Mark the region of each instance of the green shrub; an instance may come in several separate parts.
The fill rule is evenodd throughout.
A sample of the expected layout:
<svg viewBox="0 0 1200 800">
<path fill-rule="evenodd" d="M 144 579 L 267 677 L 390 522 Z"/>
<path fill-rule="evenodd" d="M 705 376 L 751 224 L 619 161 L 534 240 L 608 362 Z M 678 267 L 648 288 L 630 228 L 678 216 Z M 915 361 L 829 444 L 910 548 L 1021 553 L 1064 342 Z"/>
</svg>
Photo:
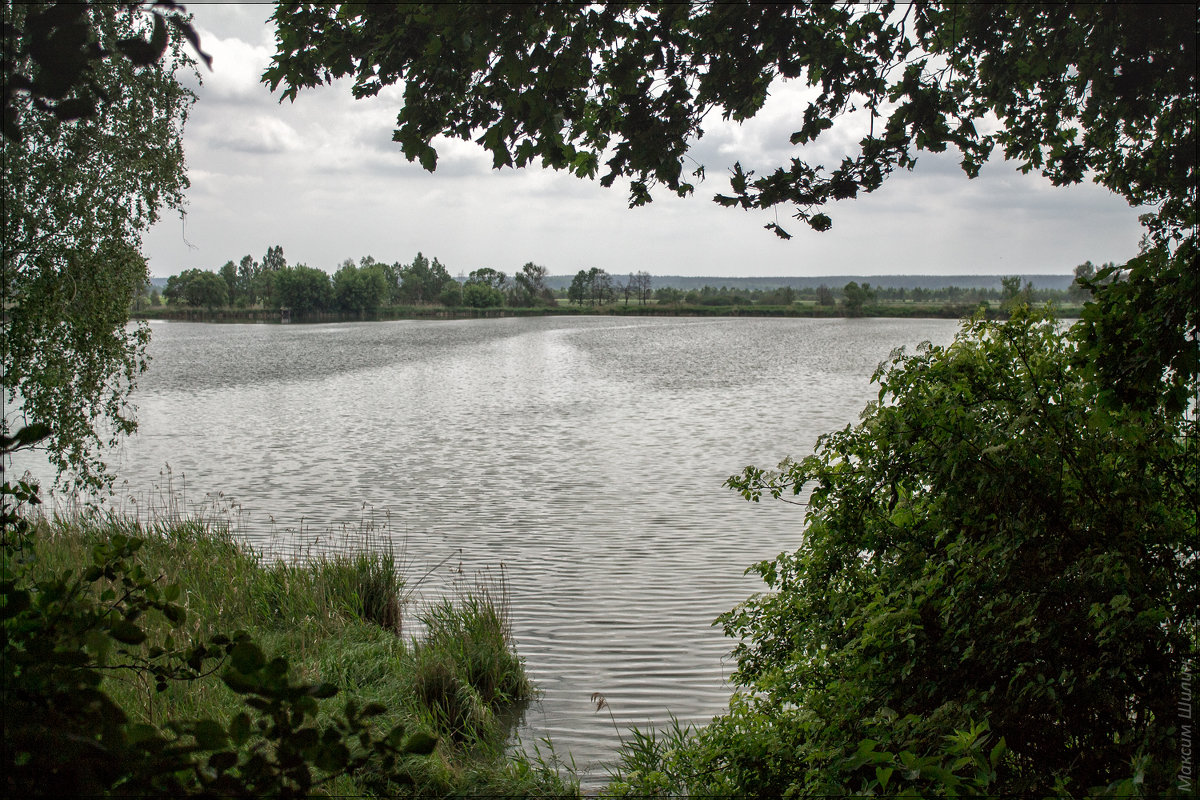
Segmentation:
<svg viewBox="0 0 1200 800">
<path fill-rule="evenodd" d="M 1008 748 L 990 791 L 1047 794 L 1103 792 L 1137 774 L 1148 793 L 1167 792 L 1178 769 L 1175 705 L 1185 657 L 1196 650 L 1200 591 L 1195 493 L 1200 465 L 1195 452 L 1195 419 L 1164 406 L 1138 409 L 1113 402 L 1095 381 L 1076 341 L 1047 316 L 1018 310 L 1007 324 L 970 320 L 948 348 L 924 346 L 913 356 L 898 355 L 876 372 L 881 394 L 857 425 L 821 438 L 815 455 L 771 473 L 751 467 L 728 483 L 750 499 L 811 489 L 802 547 L 754 567 L 772 592 L 751 598 L 721 619 L 728 634 L 739 639 L 737 680 L 756 694 L 749 706 L 758 723 L 798 738 L 801 762 L 767 770 L 775 788 L 824 793 L 872 779 L 874 767 L 845 760 L 871 739 L 879 750 L 938 758 L 950 737 L 988 727 Z M 730 738 L 722 750 L 732 766 L 745 752 Z"/>
</svg>

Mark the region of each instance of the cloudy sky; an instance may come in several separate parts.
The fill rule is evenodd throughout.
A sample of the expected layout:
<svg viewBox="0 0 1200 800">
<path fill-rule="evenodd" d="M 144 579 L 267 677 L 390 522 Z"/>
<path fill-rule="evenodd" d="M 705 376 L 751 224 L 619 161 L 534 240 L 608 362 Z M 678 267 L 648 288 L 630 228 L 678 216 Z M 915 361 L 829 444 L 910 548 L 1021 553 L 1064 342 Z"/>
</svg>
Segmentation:
<svg viewBox="0 0 1200 800">
<path fill-rule="evenodd" d="M 418 251 L 441 260 L 456 275 L 487 265 L 511 273 L 530 260 L 563 275 L 596 265 L 614 274 L 642 270 L 659 275 L 736 276 L 1015 273 L 1068 273 L 1081 261 L 1122 261 L 1135 254 L 1140 235 L 1136 210 L 1103 188 L 1090 184 L 1060 189 L 999 159 L 987 165 L 978 180 L 967 181 L 953 154 L 923 154 L 914 172 L 894 175 L 878 192 L 832 206 L 833 230 L 817 234 L 788 215 L 720 208 L 710 198 L 728 190 L 728 169 L 736 160 L 763 173 L 797 154 L 787 140 L 802 110 L 802 86 L 779 84 L 761 114 L 742 127 L 714 120 L 691 153 L 709 175 L 690 199 L 662 193 L 650 206 L 629 210 L 623 189 L 535 168 L 493 171 L 490 157 L 475 144 L 453 141 L 438 143 L 439 167 L 433 175 L 406 161 L 391 137 L 401 95 L 394 87 L 369 100 L 354 101 L 347 82 L 301 92 L 295 103 L 280 103 L 259 80 L 275 49 L 270 6 L 189 3 L 204 49 L 214 57 L 213 71 L 204 70 L 195 105 L 184 135 L 191 186 L 186 220 L 169 215 L 148 234 L 144 243 L 153 275 L 166 276 L 190 268 L 215 269 L 248 253 L 260 261 L 268 246 L 280 244 L 288 261 L 332 271 L 346 258 L 409 262 Z M 814 161 L 834 162 L 861 134 L 850 120 L 803 154 Z M 795 237 L 781 241 L 762 226 L 778 219 Z"/>
</svg>

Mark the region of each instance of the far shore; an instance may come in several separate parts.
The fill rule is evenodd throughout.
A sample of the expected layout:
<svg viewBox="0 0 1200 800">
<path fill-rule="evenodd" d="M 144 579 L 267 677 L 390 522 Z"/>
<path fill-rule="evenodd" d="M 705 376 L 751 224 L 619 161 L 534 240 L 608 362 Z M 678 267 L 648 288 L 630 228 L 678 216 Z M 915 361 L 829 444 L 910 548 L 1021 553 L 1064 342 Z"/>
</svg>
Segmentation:
<svg viewBox="0 0 1200 800">
<path fill-rule="evenodd" d="M 844 307 L 797 303 L 790 306 L 655 304 L 617 304 L 593 307 L 560 305 L 523 308 L 505 307 L 480 308 L 436 306 L 432 305 L 386 307 L 360 313 L 330 312 L 301 313 L 282 309 L 240 308 L 149 307 L 131 312 L 132 318 L 140 320 L 221 323 L 322 323 L 419 319 L 472 319 L 541 316 L 620 316 L 721 317 L 868 318 L 929 318 L 958 319 L 983 310 L 988 318 L 1005 318 L 1008 312 L 995 304 L 895 302 L 866 305 L 854 312 Z M 1055 313 L 1061 318 L 1077 317 L 1082 309 L 1077 304 L 1054 304 Z"/>
</svg>

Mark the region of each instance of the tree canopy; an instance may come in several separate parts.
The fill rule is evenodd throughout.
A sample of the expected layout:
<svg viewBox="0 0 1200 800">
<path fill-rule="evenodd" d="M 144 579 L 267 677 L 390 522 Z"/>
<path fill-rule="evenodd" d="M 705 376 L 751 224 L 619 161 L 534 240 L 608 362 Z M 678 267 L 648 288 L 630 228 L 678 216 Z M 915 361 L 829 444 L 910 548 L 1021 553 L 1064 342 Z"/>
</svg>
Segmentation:
<svg viewBox="0 0 1200 800">
<path fill-rule="evenodd" d="M 186 178 L 181 132 L 194 96 L 175 79 L 175 71 L 192 65 L 185 49 L 191 28 L 167 12 L 174 4 L 154 4 L 148 21 L 140 4 L 3 4 L 3 40 L 5 136 L 0 140 L 3 162 L 3 293 L 5 312 L 0 334 L 6 404 L 3 432 L 7 434 L 16 423 L 14 412 L 53 428 L 45 447 L 61 475 L 72 469 L 79 485 L 99 488 L 109 477 L 98 451 L 136 426 L 127 403 L 136 375 L 145 368 L 146 328 L 127 329 L 129 306 L 146 281 L 147 267 L 140 253 L 141 236 L 157 220 L 162 208 L 182 209 Z"/>
<path fill-rule="evenodd" d="M 149 2 L 106 2 L 107 11 L 120 12 L 128 18 L 135 18 L 143 11 L 150 15 L 150 28 L 125 29 L 116 38 L 99 34 L 95 17 L 87 2 L 26 3 L 20 14 L 5 15 L 2 58 L 0 64 L 3 76 L 3 113 L 4 137 L 19 143 L 24 135 L 22 107 L 27 103 L 60 121 L 96 117 L 102 103 L 113 102 L 112 87 L 105 82 L 102 65 L 123 60 L 136 67 L 152 67 L 166 56 L 180 36 L 190 42 L 197 55 L 211 67 L 211 58 L 200 49 L 198 37 L 182 7 L 172 0 L 153 0 Z"/>
<path fill-rule="evenodd" d="M 1136 204 L 1162 203 L 1162 218 L 1174 225 L 1192 218 L 1195 194 L 1195 9 L 1188 6 L 897 3 L 807 4 L 614 3 L 591 5 L 352 6 L 283 2 L 277 4 L 278 49 L 264 80 L 288 97 L 332 78 L 352 75 L 356 97 L 374 96 L 385 86 L 403 81 L 405 92 L 394 137 L 406 155 L 431 169 L 436 165 L 435 135 L 475 140 L 492 152 L 495 166 L 524 166 L 535 161 L 590 177 L 606 166 L 602 181 L 631 176 L 631 203 L 647 202 L 654 183 L 684 195 L 694 188 L 685 178 L 685 157 L 712 110 L 728 119 L 747 120 L 762 108 L 776 80 L 802 79 L 815 89 L 790 138 L 793 145 L 811 144 L 842 114 L 864 108 L 873 120 L 858 149 L 829 170 L 799 157 L 756 180 L 735 165 L 732 195 L 721 201 L 755 208 L 794 202 L 799 217 L 820 230 L 830 223 L 815 211 L 825 202 L 875 190 L 895 168 L 912 168 L 918 150 L 960 149 L 964 171 L 973 176 L 997 145 L 1023 168 L 1040 170 L 1057 183 L 1079 182 L 1089 174 Z M 990 132 L 981 123 L 990 114 L 1000 119 L 1000 128 Z"/>
<path fill-rule="evenodd" d="M 808 211 L 822 203 L 876 189 L 893 169 L 913 167 L 918 150 L 960 149 L 964 171 L 973 176 L 997 145 L 1026 170 L 1039 169 L 1057 183 L 1076 183 L 1089 174 L 1135 204 L 1163 203 L 1162 216 L 1174 225 L 1193 218 L 1195 190 L 1195 8 L 1177 4 L 1052 6 L 1023 4 L 729 4 L 479 5 L 457 10 L 430 4 L 345 6 L 286 2 L 277 4 L 278 51 L 264 80 L 293 99 L 300 88 L 350 74 L 356 97 L 375 95 L 384 86 L 403 81 L 406 95 L 395 135 L 405 154 L 432 169 L 438 158 L 431 142 L 437 134 L 475 140 L 493 153 L 496 166 L 523 166 L 538 158 L 546 165 L 594 175 L 607 154 L 605 183 L 625 174 L 634 178 L 630 201 L 644 203 L 654 182 L 685 194 L 684 157 L 712 109 L 733 120 L 747 119 L 761 109 L 775 80 L 802 79 L 819 90 L 800 116 L 791 140 L 796 146 L 812 142 L 843 113 L 862 108 L 879 121 L 859 143 L 861 149 L 831 170 L 798 159 L 753 182 L 736 167 L 732 202 L 763 208 L 790 201 L 800 207 L 799 216 L 819 229 L 829 224 Z M 1002 122 L 998 131 L 984 132 L 978 123 L 992 113 Z"/>
<path fill-rule="evenodd" d="M 178 275 L 170 276 L 163 293 L 169 302 L 184 304 L 196 307 L 216 308 L 225 305 L 229 299 L 229 289 L 226 280 L 216 273 L 198 269 L 188 269 Z"/>
</svg>

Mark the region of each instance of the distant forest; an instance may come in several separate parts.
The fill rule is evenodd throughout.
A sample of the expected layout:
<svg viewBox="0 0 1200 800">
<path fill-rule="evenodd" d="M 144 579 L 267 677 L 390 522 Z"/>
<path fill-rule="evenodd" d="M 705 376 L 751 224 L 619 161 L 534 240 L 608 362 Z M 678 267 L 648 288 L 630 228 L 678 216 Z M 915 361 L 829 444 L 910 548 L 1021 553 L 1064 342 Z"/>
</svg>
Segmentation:
<svg viewBox="0 0 1200 800">
<path fill-rule="evenodd" d="M 368 254 L 357 262 L 348 258 L 333 273 L 301 264 L 289 265 L 279 244 L 274 246 L 258 261 L 249 254 L 216 270 L 188 269 L 161 282 L 151 281 L 133 302 L 135 314 L 166 305 L 187 316 L 200 309 L 256 319 L 266 312 L 309 319 L 323 315 L 351 315 L 358 317 L 443 313 L 442 309 L 549 311 L 614 309 L 620 303 L 627 313 L 631 302 L 643 313 L 718 313 L 738 306 L 751 313 L 779 315 L 915 315 L 963 316 L 981 308 L 1009 309 L 1015 303 L 1081 303 L 1088 295 L 1087 285 L 1073 281 L 1095 277 L 1096 267 L 1089 262 L 1077 266 L 1073 275 L 1040 275 L 874 276 L 858 282 L 864 276 L 720 277 L 654 276 L 642 271 L 614 275 L 597 266 L 571 276 L 550 276 L 548 268 L 529 262 L 513 275 L 485 266 L 455 279 L 441 260 L 418 253 L 410 263 L 378 261 Z"/>
</svg>

